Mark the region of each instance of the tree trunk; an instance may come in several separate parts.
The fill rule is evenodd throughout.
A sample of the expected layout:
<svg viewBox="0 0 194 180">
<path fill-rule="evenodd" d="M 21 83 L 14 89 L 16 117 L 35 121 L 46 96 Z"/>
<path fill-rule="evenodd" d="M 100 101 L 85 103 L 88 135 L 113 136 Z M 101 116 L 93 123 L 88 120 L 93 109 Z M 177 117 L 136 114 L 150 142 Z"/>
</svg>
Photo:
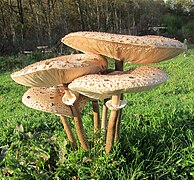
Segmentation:
<svg viewBox="0 0 194 180">
<path fill-rule="evenodd" d="M 65 3 L 64 0 L 61 0 L 62 8 L 62 17 L 61 21 L 63 22 L 63 27 L 65 36 L 67 33 L 68 35 L 69 30 L 68 29 L 67 16 L 65 7 Z"/>
<path fill-rule="evenodd" d="M 21 33 L 20 31 L 21 37 L 21 44 L 20 45 L 22 50 L 26 49 L 25 48 L 24 41 L 24 32 L 25 34 L 24 29 L 24 16 L 23 11 L 22 0 L 17 0 L 18 13 L 20 18 L 21 28 Z"/>
<path fill-rule="evenodd" d="M 80 24 L 81 30 L 85 30 L 85 26 L 84 19 L 83 9 L 82 5 L 81 0 L 76 0 L 76 3 L 79 17 L 81 25 Z"/>
</svg>

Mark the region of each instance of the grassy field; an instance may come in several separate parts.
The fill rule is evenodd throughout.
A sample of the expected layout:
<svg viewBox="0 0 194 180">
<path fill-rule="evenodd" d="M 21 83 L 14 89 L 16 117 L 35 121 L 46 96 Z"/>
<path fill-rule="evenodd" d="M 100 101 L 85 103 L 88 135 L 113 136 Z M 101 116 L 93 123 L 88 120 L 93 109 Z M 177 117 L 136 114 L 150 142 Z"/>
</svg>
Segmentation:
<svg viewBox="0 0 194 180">
<path fill-rule="evenodd" d="M 153 65 L 164 69 L 169 75 L 169 80 L 157 88 L 147 92 L 128 94 L 124 96 L 128 103 L 123 111 L 121 127 L 121 134 L 119 142 L 114 147 L 111 153 L 106 155 L 104 149 L 104 143 L 103 138 L 96 140 L 93 134 L 92 109 L 89 102 L 82 113 L 84 125 L 90 142 L 90 150 L 82 152 L 81 148 L 77 151 L 71 151 L 70 145 L 67 140 L 60 118 L 52 114 L 45 113 L 25 107 L 21 101 L 21 97 L 28 88 L 15 83 L 10 77 L 11 72 L 37 60 L 43 58 L 34 53 L 32 56 L 8 57 L 0 57 L 0 164 L 0 179 L 35 179 L 39 180 L 54 179 L 123 179 L 166 179 L 194 179 L 194 50 L 189 50 L 189 55 L 185 57 L 182 54 L 171 60 Z M 73 120 L 69 119 L 74 130 L 75 131 Z M 131 66 L 126 64 L 124 69 L 128 69 Z"/>
</svg>

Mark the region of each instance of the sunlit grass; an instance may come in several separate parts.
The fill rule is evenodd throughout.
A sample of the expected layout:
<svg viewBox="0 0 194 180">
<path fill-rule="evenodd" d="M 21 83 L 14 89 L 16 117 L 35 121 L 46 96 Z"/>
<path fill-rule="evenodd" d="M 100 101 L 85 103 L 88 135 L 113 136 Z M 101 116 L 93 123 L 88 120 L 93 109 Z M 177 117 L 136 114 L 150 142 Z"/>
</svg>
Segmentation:
<svg viewBox="0 0 194 180">
<path fill-rule="evenodd" d="M 90 143 L 90 150 L 83 152 L 81 148 L 77 151 L 71 151 L 70 145 L 67 139 L 61 123 L 59 117 L 52 114 L 42 112 L 25 107 L 20 100 L 27 88 L 18 84 L 11 80 L 10 75 L 13 70 L 14 62 L 12 62 L 13 67 L 4 68 L 0 74 L 0 161 L 0 175 L 1 179 L 70 179 L 74 178 L 87 179 L 190 179 L 194 178 L 194 80 L 194 52 L 190 50 L 190 55 L 185 57 L 182 54 L 174 59 L 153 65 L 161 68 L 169 74 L 169 80 L 157 88 L 147 92 L 128 94 L 124 96 L 128 104 L 123 111 L 119 143 L 115 146 L 110 154 L 106 155 L 104 151 L 104 138 L 96 140 L 93 134 L 92 111 L 90 102 L 88 103 L 82 114 L 84 124 Z M 27 65 L 29 58 L 29 63 L 35 61 L 28 56 L 23 64 L 21 59 L 17 61 L 17 68 Z M 2 58 L 1 61 L 6 67 L 6 58 Z M 70 120 L 73 130 L 75 131 L 72 118 Z M 129 69 L 131 65 L 126 64 L 125 69 Z"/>
</svg>

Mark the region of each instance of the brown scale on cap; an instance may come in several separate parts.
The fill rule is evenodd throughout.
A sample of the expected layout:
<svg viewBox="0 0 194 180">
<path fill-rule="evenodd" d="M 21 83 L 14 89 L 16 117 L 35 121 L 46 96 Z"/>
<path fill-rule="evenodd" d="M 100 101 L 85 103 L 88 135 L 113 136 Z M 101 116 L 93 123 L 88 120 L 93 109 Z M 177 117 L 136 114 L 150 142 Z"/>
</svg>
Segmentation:
<svg viewBox="0 0 194 180">
<path fill-rule="evenodd" d="M 46 112 L 54 113 L 54 114 L 66 116 L 72 116 L 72 112 L 70 107 L 65 105 L 62 101 L 62 98 L 64 94 L 64 87 L 62 86 L 59 86 L 50 88 L 40 87 L 35 87 L 31 88 L 25 93 L 24 94 L 22 98 L 22 102 L 27 106 L 34 109 Z M 77 100 L 79 109 L 81 112 L 88 100 L 88 98 L 81 95 L 80 95 Z"/>
<path fill-rule="evenodd" d="M 142 66 L 131 70 L 120 72 L 115 72 L 105 75 L 96 74 L 88 75 L 75 79 L 72 83 L 69 84 L 68 88 L 72 90 L 72 91 L 76 91 L 82 94 L 91 98 L 98 99 L 105 99 L 110 97 L 115 94 L 119 93 L 132 92 L 138 92 L 146 90 L 148 90 L 159 85 L 166 80 L 167 80 L 168 77 L 166 73 L 158 68 L 145 66 Z"/>
<path fill-rule="evenodd" d="M 173 58 L 179 54 L 184 51 L 184 44 L 179 41 L 172 39 L 160 36 L 132 36 L 128 35 L 114 34 L 98 32 L 74 32 L 76 33 L 71 33 L 66 36 L 62 38 L 62 42 L 67 45 L 83 52 L 89 52 L 97 54 L 100 54 L 123 61 L 127 61 L 131 63 L 140 64 L 144 64 L 153 63 Z"/>
<path fill-rule="evenodd" d="M 84 75 L 92 73 L 98 73 L 98 72 L 107 68 L 107 61 L 102 57 L 98 55 L 90 54 L 73 54 L 75 55 L 70 55 L 58 57 L 47 60 L 41 61 L 28 66 L 22 69 L 21 70 L 11 74 L 12 79 L 18 83 L 26 86 L 41 87 L 49 87 L 54 86 L 65 83 L 69 83 L 76 78 L 81 76 Z"/>
</svg>

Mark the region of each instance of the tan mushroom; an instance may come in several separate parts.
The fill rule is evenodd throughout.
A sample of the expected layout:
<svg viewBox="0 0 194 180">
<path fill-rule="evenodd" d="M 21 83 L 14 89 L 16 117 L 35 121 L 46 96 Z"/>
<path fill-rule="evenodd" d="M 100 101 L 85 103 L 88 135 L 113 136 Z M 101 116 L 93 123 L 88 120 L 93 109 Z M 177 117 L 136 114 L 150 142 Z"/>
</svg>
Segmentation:
<svg viewBox="0 0 194 180">
<path fill-rule="evenodd" d="M 77 32 L 71 33 L 65 36 L 61 41 L 65 44 L 71 47 L 83 52 L 87 52 L 104 55 L 115 59 L 115 71 L 123 71 L 123 61 L 136 64 L 145 64 L 154 63 L 173 58 L 182 52 L 183 52 L 186 47 L 184 44 L 177 40 L 164 37 L 160 36 L 135 36 L 118 34 L 114 34 L 99 32 L 90 32 L 84 31 L 86 32 Z M 103 129 L 105 124 L 106 118 L 107 110 L 106 106 L 103 106 L 102 119 L 102 127 Z M 121 111 L 118 114 L 118 124 L 120 123 Z M 123 97 L 121 93 L 121 100 Z"/>
<path fill-rule="evenodd" d="M 71 141 L 74 139 L 71 134 L 69 126 L 67 121 L 64 116 L 73 116 L 77 134 L 82 147 L 85 150 L 87 150 L 88 146 L 87 136 L 86 136 L 83 125 L 80 113 L 81 109 L 82 111 L 81 107 L 84 107 L 82 103 L 85 105 L 87 98 L 81 95 L 78 96 L 78 93 L 74 93 L 69 90 L 66 86 L 62 85 L 60 86 L 47 88 L 45 87 L 34 87 L 29 89 L 24 95 L 22 99 L 22 102 L 29 107 L 43 111 L 50 112 L 60 115 L 61 119 L 69 139 Z M 74 140 L 73 143 L 74 145 Z"/>
<path fill-rule="evenodd" d="M 174 57 L 183 52 L 185 47 L 184 44 L 177 40 L 172 39 L 160 36 L 134 36 L 128 35 L 114 34 L 98 32 L 75 32 L 69 34 L 62 38 L 62 42 L 67 45 L 83 52 L 87 52 L 104 55 L 121 61 L 126 61 L 131 63 L 140 64 L 144 64 L 153 63 L 169 59 Z"/>
<path fill-rule="evenodd" d="M 138 68 L 125 71 L 114 72 L 106 75 L 95 74 L 89 75 L 84 76 L 76 79 L 71 83 L 67 86 L 73 91 L 76 91 L 82 94 L 91 98 L 98 99 L 104 99 L 112 97 L 112 100 L 107 102 L 106 104 L 111 111 L 110 117 L 108 122 L 108 126 L 106 140 L 106 152 L 109 153 L 111 149 L 113 142 L 115 134 L 115 129 L 116 121 L 118 110 L 125 106 L 125 101 L 120 101 L 120 97 L 121 93 L 132 92 L 139 92 L 143 91 L 148 90 L 157 86 L 164 82 L 167 78 L 167 74 L 163 71 L 159 69 L 154 67 L 143 66 Z"/>
<path fill-rule="evenodd" d="M 107 68 L 107 61 L 102 57 L 98 55 L 93 54 L 78 54 L 63 56 L 42 61 L 33 64 L 26 67 L 21 70 L 11 74 L 12 79 L 21 84 L 26 86 L 41 87 L 49 87 L 58 85 L 63 83 L 65 95 L 62 99 L 65 104 L 70 106 L 73 114 L 77 133 L 78 133 L 78 137 L 83 148 L 83 149 L 87 149 L 87 139 L 84 130 L 78 106 L 76 100 L 77 99 L 76 94 L 71 93 L 67 88 L 67 84 L 76 78 L 82 76 L 86 74 L 97 73 Z"/>
<path fill-rule="evenodd" d="M 68 138 L 72 145 L 73 149 L 77 149 L 77 144 L 70 126 L 66 118 L 67 117 L 73 116 L 72 112 L 70 107 L 66 105 L 62 102 L 62 98 L 64 95 L 64 87 L 62 86 L 59 86 L 50 88 L 40 87 L 34 87 L 27 90 L 24 94 L 22 98 L 22 102 L 27 106 L 31 108 L 45 112 L 48 112 L 53 113 L 60 116 L 62 122 Z M 81 112 L 88 100 L 88 98 L 82 95 L 81 94 L 77 100 L 79 110 Z"/>
<path fill-rule="evenodd" d="M 107 68 L 107 61 L 102 57 L 98 55 L 90 54 L 73 54 L 75 55 L 70 55 L 58 57 L 38 62 L 30 65 L 20 70 L 11 74 L 11 78 L 18 83 L 26 86 L 39 87 L 47 87 L 56 86 L 56 85 L 69 83 L 76 78 L 87 74 L 96 73 Z"/>
</svg>

